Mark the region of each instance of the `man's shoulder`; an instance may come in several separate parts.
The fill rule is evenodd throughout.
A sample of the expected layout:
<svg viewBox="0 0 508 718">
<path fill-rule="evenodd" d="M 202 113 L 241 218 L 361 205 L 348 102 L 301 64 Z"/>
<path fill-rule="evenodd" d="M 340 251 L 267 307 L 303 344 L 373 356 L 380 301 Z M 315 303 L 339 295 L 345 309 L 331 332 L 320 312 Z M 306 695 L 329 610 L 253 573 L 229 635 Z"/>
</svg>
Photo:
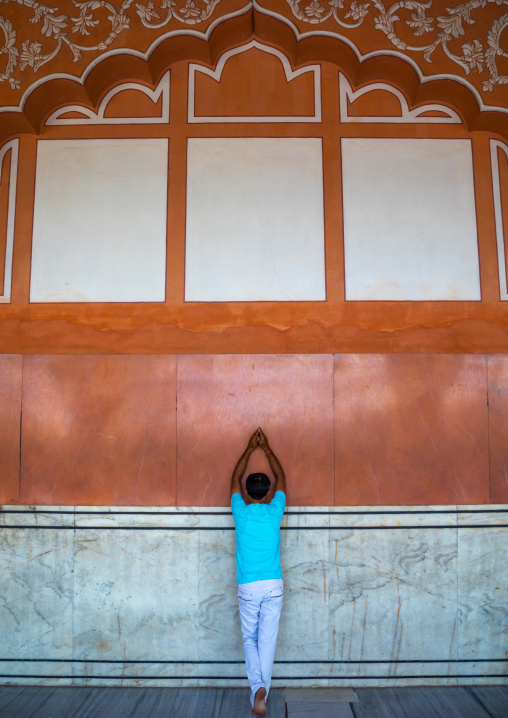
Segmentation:
<svg viewBox="0 0 508 718">
<path fill-rule="evenodd" d="M 276 491 L 274 496 L 268 505 L 274 509 L 284 511 L 286 504 L 286 497 L 285 492 L 278 490 L 280 491 Z"/>
<path fill-rule="evenodd" d="M 276 491 L 272 500 L 270 503 L 271 503 L 276 500 L 282 500 L 286 501 L 286 495 L 284 491 L 280 490 L 276 490 Z"/>
<path fill-rule="evenodd" d="M 233 512 L 242 508 L 243 507 L 247 506 L 247 505 L 243 499 L 243 498 L 239 492 L 236 492 L 232 494 L 231 499 L 231 505 Z"/>
</svg>

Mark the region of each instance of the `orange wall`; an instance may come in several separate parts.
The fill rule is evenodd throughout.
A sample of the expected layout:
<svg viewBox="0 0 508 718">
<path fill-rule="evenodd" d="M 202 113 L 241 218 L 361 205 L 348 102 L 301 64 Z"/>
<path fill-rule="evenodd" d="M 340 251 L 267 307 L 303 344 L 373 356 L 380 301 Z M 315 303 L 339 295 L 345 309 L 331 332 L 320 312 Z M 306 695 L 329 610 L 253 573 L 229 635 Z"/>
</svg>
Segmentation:
<svg viewBox="0 0 508 718">
<path fill-rule="evenodd" d="M 0 352 L 26 354 L 260 353 L 411 352 L 487 353 L 508 352 L 508 303 L 500 298 L 489 140 L 496 135 L 470 131 L 465 124 L 339 123 L 339 67 L 322 61 L 322 121 L 318 123 L 187 123 L 189 62 L 175 62 L 171 67 L 171 98 L 169 124 L 136 125 L 42 126 L 39 139 L 168 137 L 169 141 L 169 174 L 166 301 L 143 303 L 66 303 L 36 304 L 29 301 L 32 231 L 37 137 L 21 136 L 11 302 L 0 305 Z M 187 140 L 191 137 L 322 137 L 327 301 L 321 302 L 184 302 Z M 341 137 L 471 138 L 474 164 L 482 301 L 345 301 L 341 166 Z M 258 106 L 275 114 L 310 111 L 311 88 L 298 78 L 291 96 L 278 59 L 255 50 L 228 60 L 221 83 L 198 75 L 196 111 L 204 112 L 215 106 L 222 112 L 247 114 Z M 141 115 L 156 111 L 141 93 L 127 90 L 115 98 L 111 111 Z M 365 96 L 351 105 L 351 113 L 397 112 L 392 95 L 385 92 L 386 107 L 378 100 L 384 91 Z M 506 157 L 500 152 L 502 196 L 507 197 Z"/>
<path fill-rule="evenodd" d="M 320 38 L 314 44 L 299 44 L 299 64 L 320 63 L 322 121 L 188 123 L 189 56 L 212 68 L 211 48 L 202 40 L 203 51 L 153 55 L 152 73 L 141 73 L 124 58 L 106 82 L 91 72 L 86 91 L 75 82 L 57 95 L 34 93 L 25 106 L 34 121 L 29 131 L 19 124 L 4 137 L 20 135 L 11 298 L 0 306 L 0 498 L 5 503 L 120 505 L 227 505 L 229 476 L 250 432 L 261 423 L 288 473 L 290 503 L 298 505 L 403 505 L 508 502 L 507 454 L 508 402 L 508 303 L 500 299 L 490 140 L 503 135 L 491 112 L 475 113 L 454 92 L 444 93 L 432 82 L 420 85 L 415 75 L 397 75 L 387 57 L 359 64 L 338 54 Z M 322 137 L 327 300 L 320 302 L 185 302 L 187 143 L 193 137 Z M 169 141 L 166 282 L 165 302 L 29 303 L 37 140 L 164 137 Z M 471 139 L 474 169 L 482 301 L 345 301 L 341 157 L 342 138 Z M 221 82 L 201 74 L 196 79 L 196 115 L 312 115 L 315 100 L 309 74 L 287 83 L 279 59 L 256 49 L 227 61 Z M 43 125 L 52 110 L 74 102 L 95 110 L 111 85 L 132 80 L 154 87 L 170 66 L 170 121 L 156 124 Z M 382 123 L 340 122 L 339 78 L 342 71 L 356 89 L 376 80 L 403 90 L 408 111 L 431 101 L 458 111 L 463 124 L 405 124 L 398 121 L 403 109 L 385 87 L 350 104 L 352 117 L 389 116 Z M 115 97 L 105 114 L 108 119 L 157 116 L 163 106 L 129 88 Z M 501 210 L 507 217 L 508 159 L 500 152 Z M 223 50 L 252 38 L 248 20 L 237 41 L 215 39 L 214 62 Z M 275 38 L 264 15 L 258 37 Z M 7 160 L 2 170 L 1 202 L 6 205 Z M 255 456 L 252 466 L 266 466 L 263 456 Z M 1 266 L 6 245 L 0 231 Z"/>
<path fill-rule="evenodd" d="M 403 505 L 497 503 L 508 502 L 508 442 L 508 355 L 402 355 L 378 355 L 34 356 L 3 356 L 0 361 L 0 446 L 2 503 L 52 505 L 227 505 L 230 474 L 252 430 L 261 423 L 288 475 L 288 499 L 295 505 Z M 251 468 L 268 468 L 261 453 L 253 458 Z"/>
</svg>

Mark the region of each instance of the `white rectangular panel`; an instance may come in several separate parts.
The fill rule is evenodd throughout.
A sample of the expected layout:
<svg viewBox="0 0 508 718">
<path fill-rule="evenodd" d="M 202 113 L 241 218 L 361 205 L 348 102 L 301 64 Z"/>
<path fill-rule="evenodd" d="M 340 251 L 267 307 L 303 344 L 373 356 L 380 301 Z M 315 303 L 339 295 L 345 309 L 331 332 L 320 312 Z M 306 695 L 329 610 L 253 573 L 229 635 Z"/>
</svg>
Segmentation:
<svg viewBox="0 0 508 718">
<path fill-rule="evenodd" d="M 11 151 L 10 164 L 10 170 L 8 192 L 5 252 L 4 257 L 4 281 L 3 294 L 0 294 L 0 304 L 6 303 L 10 303 L 11 299 L 12 267 L 13 256 L 14 234 L 16 203 L 17 183 L 19 144 L 19 139 L 15 139 L 3 145 L 0 149 L 0 174 L 5 155 L 9 150 Z"/>
<path fill-rule="evenodd" d="M 322 152 L 321 140 L 316 138 L 191 138 L 188 145 L 186 267 L 185 301 L 325 300 Z"/>
<path fill-rule="evenodd" d="M 418 139 L 381 139 L 349 138 L 342 141 L 346 300 L 481 300 L 472 156 L 470 140 Z"/>
<path fill-rule="evenodd" d="M 78 140 L 44 140 L 38 142 L 30 298 L 31 302 L 138 302 L 165 301 L 168 140 L 164 139 L 122 139 Z"/>
</svg>

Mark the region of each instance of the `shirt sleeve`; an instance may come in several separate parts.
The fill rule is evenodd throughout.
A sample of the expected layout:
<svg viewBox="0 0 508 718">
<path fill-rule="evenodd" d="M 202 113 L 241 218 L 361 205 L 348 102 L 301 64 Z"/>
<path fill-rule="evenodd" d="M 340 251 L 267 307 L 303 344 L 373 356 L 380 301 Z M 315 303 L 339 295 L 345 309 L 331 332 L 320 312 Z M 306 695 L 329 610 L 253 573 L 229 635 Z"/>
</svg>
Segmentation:
<svg viewBox="0 0 508 718">
<path fill-rule="evenodd" d="M 276 491 L 274 497 L 270 503 L 269 506 L 272 511 L 277 514 L 282 518 L 285 510 L 286 504 L 286 497 L 284 491 Z"/>
<path fill-rule="evenodd" d="M 232 511 L 233 515 L 237 514 L 242 508 L 246 506 L 246 505 L 240 493 L 235 491 L 231 498 L 231 503 Z"/>
</svg>

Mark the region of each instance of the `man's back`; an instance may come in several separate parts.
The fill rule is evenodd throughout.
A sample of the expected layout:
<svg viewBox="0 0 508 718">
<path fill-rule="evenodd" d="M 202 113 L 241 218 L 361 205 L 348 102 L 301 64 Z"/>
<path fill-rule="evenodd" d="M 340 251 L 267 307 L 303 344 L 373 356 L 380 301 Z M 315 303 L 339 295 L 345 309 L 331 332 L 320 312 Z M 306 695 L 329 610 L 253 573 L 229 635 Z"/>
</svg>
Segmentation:
<svg viewBox="0 0 508 718">
<path fill-rule="evenodd" d="M 236 531 L 237 557 L 237 583 L 242 584 L 254 581 L 281 578 L 280 559 L 280 524 L 285 508 L 286 502 L 285 493 L 277 490 L 273 499 L 269 504 L 256 503 L 246 504 L 239 493 L 233 494 L 231 502 Z"/>
</svg>

